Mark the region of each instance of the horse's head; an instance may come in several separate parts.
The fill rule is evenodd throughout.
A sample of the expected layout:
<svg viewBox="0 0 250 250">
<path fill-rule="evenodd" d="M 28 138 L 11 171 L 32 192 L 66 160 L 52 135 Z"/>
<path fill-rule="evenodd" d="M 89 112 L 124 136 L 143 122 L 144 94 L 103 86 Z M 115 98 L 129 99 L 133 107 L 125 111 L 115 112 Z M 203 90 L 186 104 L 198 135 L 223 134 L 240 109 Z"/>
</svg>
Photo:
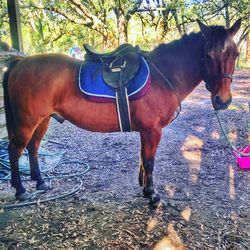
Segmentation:
<svg viewBox="0 0 250 250">
<path fill-rule="evenodd" d="M 241 20 L 236 21 L 231 28 L 227 29 L 221 26 L 207 26 L 198 20 L 197 21 L 205 40 L 204 53 L 202 59 L 201 69 L 201 73 L 202 77 L 206 84 L 206 88 L 211 92 L 211 98 L 212 104 L 215 110 L 222 110 L 227 108 L 230 104 L 232 99 L 231 90 L 231 84 L 235 66 L 235 62 L 238 55 L 237 47 L 233 39 L 234 36 L 240 28 Z"/>
</svg>

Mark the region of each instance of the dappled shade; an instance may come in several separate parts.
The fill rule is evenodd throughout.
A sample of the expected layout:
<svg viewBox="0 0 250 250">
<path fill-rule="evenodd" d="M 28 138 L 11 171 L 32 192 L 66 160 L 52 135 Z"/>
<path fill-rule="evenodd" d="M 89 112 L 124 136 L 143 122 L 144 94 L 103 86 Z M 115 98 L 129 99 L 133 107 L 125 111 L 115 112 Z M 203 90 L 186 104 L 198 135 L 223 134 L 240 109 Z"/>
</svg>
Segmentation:
<svg viewBox="0 0 250 250">
<path fill-rule="evenodd" d="M 203 141 L 198 137 L 193 135 L 189 135 L 185 140 L 181 148 L 182 154 L 184 158 L 188 161 L 189 165 L 189 170 L 190 178 L 191 182 L 196 183 L 198 179 L 198 175 L 200 171 L 200 167 L 202 156 L 202 151 Z"/>
</svg>

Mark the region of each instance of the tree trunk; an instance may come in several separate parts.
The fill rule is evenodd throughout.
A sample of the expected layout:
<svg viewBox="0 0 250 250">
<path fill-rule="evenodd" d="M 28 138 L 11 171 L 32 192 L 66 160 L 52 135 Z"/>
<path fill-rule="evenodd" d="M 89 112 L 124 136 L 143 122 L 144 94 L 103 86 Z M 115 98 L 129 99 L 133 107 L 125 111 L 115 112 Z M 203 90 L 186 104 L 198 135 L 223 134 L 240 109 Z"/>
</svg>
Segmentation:
<svg viewBox="0 0 250 250">
<path fill-rule="evenodd" d="M 128 26 L 126 18 L 124 14 L 121 9 L 118 9 L 117 14 L 117 23 L 118 39 L 118 46 L 125 43 L 128 43 L 127 24 Z"/>
<path fill-rule="evenodd" d="M 236 62 L 236 68 L 239 69 L 240 69 L 240 59 L 241 55 L 240 57 L 242 48 L 241 45 L 238 50 L 239 50 L 239 55 Z"/>
<path fill-rule="evenodd" d="M 250 58 L 250 40 L 249 42 L 250 38 L 250 32 L 246 38 L 246 49 L 245 53 L 244 62 L 248 62 Z"/>
<path fill-rule="evenodd" d="M 224 2 L 225 8 L 225 21 L 226 25 L 225 26 L 226 28 L 230 28 L 230 21 L 229 6 L 229 1 L 227 0 L 222 1 Z"/>
<path fill-rule="evenodd" d="M 180 38 L 183 34 L 183 32 L 179 23 L 178 17 L 175 9 L 173 12 L 172 10 L 172 14 L 173 14 L 177 29 L 180 35 Z"/>
</svg>

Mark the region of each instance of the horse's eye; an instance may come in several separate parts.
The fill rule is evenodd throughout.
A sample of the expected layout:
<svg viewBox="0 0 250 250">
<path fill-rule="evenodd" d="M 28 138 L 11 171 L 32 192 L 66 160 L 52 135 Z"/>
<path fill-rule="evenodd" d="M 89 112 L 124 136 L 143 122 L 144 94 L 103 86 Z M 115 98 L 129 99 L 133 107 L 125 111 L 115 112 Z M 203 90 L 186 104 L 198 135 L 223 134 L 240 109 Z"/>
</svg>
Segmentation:
<svg viewBox="0 0 250 250">
<path fill-rule="evenodd" d="M 207 54 L 206 55 L 205 54 L 206 60 L 212 60 L 212 59 L 211 55 Z"/>
<path fill-rule="evenodd" d="M 239 52 L 237 52 L 239 51 L 235 52 L 234 56 L 237 57 L 239 56 Z"/>
<path fill-rule="evenodd" d="M 231 53 L 229 53 L 231 52 L 227 50 L 227 52 L 226 50 L 223 54 L 223 56 L 226 58 L 231 57 L 229 56 L 233 54 Z"/>
</svg>

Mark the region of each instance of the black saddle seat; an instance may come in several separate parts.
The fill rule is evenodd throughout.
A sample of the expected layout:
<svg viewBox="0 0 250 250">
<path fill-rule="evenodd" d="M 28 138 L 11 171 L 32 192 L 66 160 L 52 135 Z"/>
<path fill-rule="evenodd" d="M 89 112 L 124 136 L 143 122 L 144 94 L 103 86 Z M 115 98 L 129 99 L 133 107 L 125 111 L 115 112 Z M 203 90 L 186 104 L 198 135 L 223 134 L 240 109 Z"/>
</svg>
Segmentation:
<svg viewBox="0 0 250 250">
<path fill-rule="evenodd" d="M 114 88 L 118 88 L 124 85 L 126 85 L 129 80 L 135 75 L 139 68 L 139 54 L 142 52 L 138 46 L 135 47 L 129 44 L 123 44 L 121 45 L 113 51 L 105 53 L 100 53 L 90 46 L 84 43 L 85 52 L 86 50 L 85 59 L 87 61 L 98 62 L 102 64 L 102 73 L 104 81 L 109 85 Z"/>
<path fill-rule="evenodd" d="M 101 53 L 95 50 L 94 48 L 87 44 L 85 44 L 83 45 L 86 52 L 85 59 L 85 60 L 89 60 L 99 62 L 101 59 L 106 58 L 110 58 L 110 59 L 119 57 L 120 56 L 128 53 L 132 51 L 133 51 L 139 54 L 141 51 L 139 47 L 137 46 L 135 47 L 129 44 L 123 44 L 118 47 L 114 50 L 110 52 Z"/>
</svg>

